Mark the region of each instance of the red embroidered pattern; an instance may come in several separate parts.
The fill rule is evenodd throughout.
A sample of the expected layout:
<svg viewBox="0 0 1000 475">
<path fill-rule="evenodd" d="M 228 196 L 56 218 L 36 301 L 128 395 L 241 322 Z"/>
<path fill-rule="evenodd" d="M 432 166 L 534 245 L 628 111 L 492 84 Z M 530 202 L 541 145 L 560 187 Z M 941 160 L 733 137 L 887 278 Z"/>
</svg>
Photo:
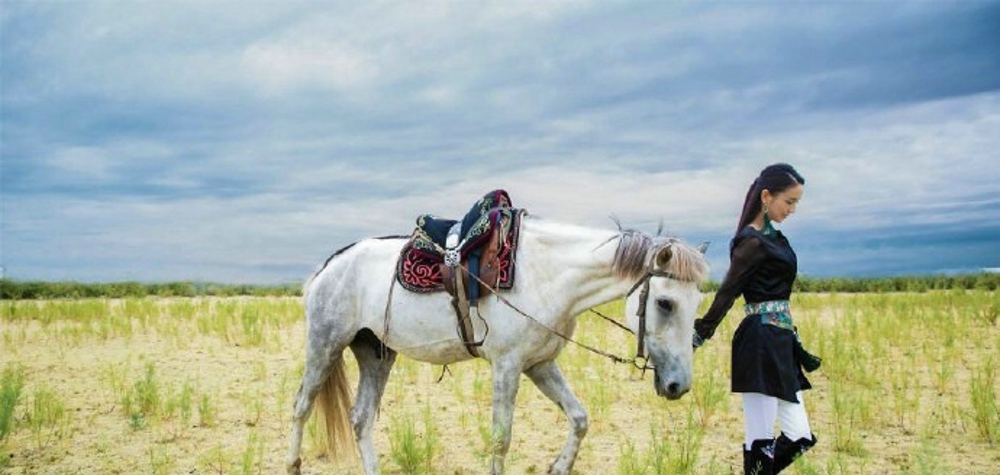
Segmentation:
<svg viewBox="0 0 1000 475">
<path fill-rule="evenodd" d="M 411 239 L 403 249 L 397 270 L 397 278 L 402 285 L 409 290 L 423 293 L 444 290 L 442 275 L 439 266 L 443 261 L 440 257 L 424 252 L 414 247 Z"/>
</svg>

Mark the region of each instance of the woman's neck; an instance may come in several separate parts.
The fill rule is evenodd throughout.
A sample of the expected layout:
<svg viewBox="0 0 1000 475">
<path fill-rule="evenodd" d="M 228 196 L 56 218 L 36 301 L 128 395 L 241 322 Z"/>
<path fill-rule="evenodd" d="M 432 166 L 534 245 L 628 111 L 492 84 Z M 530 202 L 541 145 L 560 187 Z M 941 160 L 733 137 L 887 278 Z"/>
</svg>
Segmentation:
<svg viewBox="0 0 1000 475">
<path fill-rule="evenodd" d="M 750 226 L 759 232 L 765 235 L 772 235 L 776 233 L 776 229 L 773 227 L 772 222 L 765 213 L 761 212 L 755 219 L 748 224 Z"/>
</svg>

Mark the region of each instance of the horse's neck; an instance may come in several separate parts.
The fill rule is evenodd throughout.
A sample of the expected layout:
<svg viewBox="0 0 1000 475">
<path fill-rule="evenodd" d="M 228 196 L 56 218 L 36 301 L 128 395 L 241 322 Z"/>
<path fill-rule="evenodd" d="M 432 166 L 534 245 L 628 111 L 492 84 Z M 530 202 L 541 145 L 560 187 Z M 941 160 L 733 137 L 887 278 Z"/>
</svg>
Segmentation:
<svg viewBox="0 0 1000 475">
<path fill-rule="evenodd" d="M 624 296 L 633 282 L 615 276 L 612 271 L 612 263 L 618 243 L 618 232 L 538 220 L 526 220 L 527 226 L 522 237 L 531 241 L 540 265 L 532 265 L 540 275 L 539 283 L 547 287 L 551 295 L 563 295 L 566 301 L 562 311 L 574 316 L 592 307 Z"/>
</svg>

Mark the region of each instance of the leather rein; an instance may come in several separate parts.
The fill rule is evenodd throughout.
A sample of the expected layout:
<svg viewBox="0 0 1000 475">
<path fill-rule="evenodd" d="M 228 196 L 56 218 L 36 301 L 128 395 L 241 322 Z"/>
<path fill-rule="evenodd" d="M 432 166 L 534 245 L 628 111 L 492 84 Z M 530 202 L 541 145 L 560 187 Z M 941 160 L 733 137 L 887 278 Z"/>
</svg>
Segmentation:
<svg viewBox="0 0 1000 475">
<path fill-rule="evenodd" d="M 683 280 L 671 272 L 656 270 L 652 261 L 649 265 L 649 269 L 630 289 L 625 295 L 626 299 L 641 287 L 639 306 L 636 314 L 639 319 L 636 356 L 629 358 L 622 357 L 580 342 L 544 324 L 512 303 L 495 288 L 470 271 L 465 265 L 459 262 L 456 267 L 461 268 L 467 275 L 471 276 L 502 302 L 514 311 L 555 335 L 588 351 L 611 360 L 616 363 L 631 364 L 642 371 L 644 376 L 646 370 L 656 368 L 649 366 L 644 343 L 647 325 L 646 310 L 651 278 L 656 277 L 670 278 L 676 280 Z M 391 316 L 391 305 L 395 278 L 393 278 L 385 311 L 384 320 L 384 334 L 388 335 L 389 323 Z M 613 319 L 602 314 L 592 308 L 588 310 L 632 334 L 631 329 Z M 673 243 L 668 243 L 665 247 Z"/>
<path fill-rule="evenodd" d="M 468 271 L 463 264 L 459 264 L 465 271 L 486 288 L 502 302 L 516 312 L 557 336 L 586 350 L 609 359 L 616 363 L 631 364 L 642 371 L 644 376 L 646 370 L 656 369 L 649 365 L 644 342 L 647 324 L 646 312 L 651 278 L 656 277 L 670 278 L 676 280 L 686 280 L 681 279 L 671 272 L 656 270 L 651 267 L 630 289 L 625 295 L 626 299 L 641 287 L 639 306 L 636 313 L 639 319 L 636 356 L 629 358 L 621 357 L 580 342 L 556 330 L 545 325 L 516 306 L 490 285 Z M 613 319 L 602 314 L 591 308 L 589 310 L 634 335 L 631 329 Z"/>
</svg>

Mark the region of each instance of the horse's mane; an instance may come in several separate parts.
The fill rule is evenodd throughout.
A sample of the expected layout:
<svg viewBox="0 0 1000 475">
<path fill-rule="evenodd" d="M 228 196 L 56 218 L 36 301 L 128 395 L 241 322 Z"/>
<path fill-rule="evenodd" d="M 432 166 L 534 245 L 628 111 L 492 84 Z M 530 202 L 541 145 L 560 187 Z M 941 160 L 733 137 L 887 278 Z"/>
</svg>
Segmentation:
<svg viewBox="0 0 1000 475">
<path fill-rule="evenodd" d="M 669 245 L 671 249 L 671 257 L 665 270 L 681 281 L 703 282 L 706 278 L 708 273 L 708 265 L 702 253 L 674 237 L 655 236 L 633 229 L 622 229 L 617 237 L 618 243 L 612 265 L 612 271 L 618 278 L 636 280 L 642 278 L 649 270 L 649 263 L 652 258 L 651 253 Z"/>
<path fill-rule="evenodd" d="M 653 236 L 634 229 L 625 229 L 619 231 L 618 243 L 612 263 L 612 271 L 618 278 L 636 280 L 642 277 L 648 270 L 649 251 L 653 246 Z"/>
<path fill-rule="evenodd" d="M 674 240 L 671 248 L 672 254 L 667 271 L 678 277 L 678 279 L 700 283 L 707 279 L 709 270 L 709 266 L 703 252 L 679 240 Z"/>
</svg>

